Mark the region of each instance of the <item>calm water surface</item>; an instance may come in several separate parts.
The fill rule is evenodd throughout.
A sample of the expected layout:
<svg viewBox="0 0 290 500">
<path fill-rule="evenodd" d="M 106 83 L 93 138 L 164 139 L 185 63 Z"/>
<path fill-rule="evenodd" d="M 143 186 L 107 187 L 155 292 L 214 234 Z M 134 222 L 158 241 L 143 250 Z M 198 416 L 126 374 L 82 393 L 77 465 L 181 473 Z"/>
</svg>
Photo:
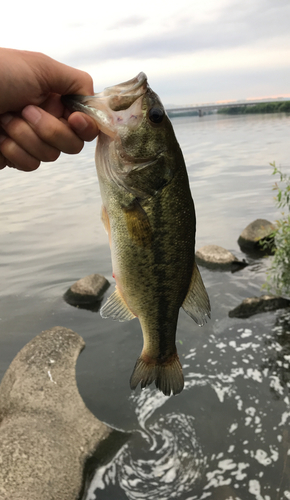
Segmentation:
<svg viewBox="0 0 290 500">
<path fill-rule="evenodd" d="M 276 115 L 187 117 L 174 119 L 173 124 L 185 157 L 197 214 L 197 248 L 207 244 L 218 244 L 249 260 L 250 266 L 235 274 L 200 269 L 212 303 L 212 320 L 201 329 L 181 310 L 177 334 L 177 343 L 186 381 L 184 390 L 178 397 L 166 397 L 154 389 L 129 391 L 129 378 L 142 346 L 141 330 L 137 320 L 121 323 L 101 319 L 99 314 L 70 307 L 61 296 L 74 281 L 91 273 L 102 273 L 113 283 L 107 238 L 100 221 L 101 202 L 94 162 L 94 144 L 88 144 L 77 157 L 62 156 L 55 164 L 45 165 L 37 171 L 29 174 L 7 169 L 0 172 L 1 211 L 0 216 L 0 330 L 0 379 L 18 351 L 37 334 L 56 325 L 68 327 L 82 335 L 87 347 L 80 357 L 77 366 L 77 379 L 80 392 L 86 404 L 98 418 L 120 429 L 133 431 L 133 437 L 112 462 L 97 471 L 86 500 L 140 500 L 147 497 L 153 500 L 237 499 L 275 500 L 290 499 L 290 370 L 290 313 L 286 311 L 258 315 L 245 320 L 229 318 L 227 312 L 249 296 L 258 295 L 265 278 L 267 259 L 256 260 L 241 253 L 236 241 L 244 227 L 257 218 L 275 219 L 280 215 L 274 207 L 270 161 L 274 161 L 290 174 L 290 115 Z"/>
</svg>

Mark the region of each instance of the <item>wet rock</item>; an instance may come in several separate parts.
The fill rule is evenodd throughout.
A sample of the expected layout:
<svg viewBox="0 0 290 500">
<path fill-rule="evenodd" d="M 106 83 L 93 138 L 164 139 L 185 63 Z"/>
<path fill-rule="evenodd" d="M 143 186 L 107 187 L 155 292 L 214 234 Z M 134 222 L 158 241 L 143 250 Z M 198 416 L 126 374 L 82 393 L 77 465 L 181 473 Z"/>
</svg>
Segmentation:
<svg viewBox="0 0 290 500">
<path fill-rule="evenodd" d="M 93 274 L 85 277 L 81 279 L 76 282 L 68 289 L 64 295 L 65 301 L 71 305 L 78 307 L 96 311 L 99 309 L 101 301 L 106 290 L 109 288 L 110 284 L 106 278 L 101 275 L 97 274 Z"/>
<path fill-rule="evenodd" d="M 263 240 L 273 244 L 271 237 L 271 233 L 275 230 L 275 225 L 267 220 L 263 219 L 258 219 L 248 225 L 242 232 L 238 239 L 238 243 L 243 251 L 251 250 L 255 251 L 259 250 L 263 253 L 263 249 L 260 244 Z"/>
<path fill-rule="evenodd" d="M 213 269 L 228 270 L 234 272 L 248 265 L 245 261 L 240 261 L 229 251 L 217 245 L 206 245 L 199 249 L 196 253 L 196 260 L 197 264 Z"/>
<path fill-rule="evenodd" d="M 40 334 L 31 341 L 19 352 L 4 375 L 0 388 L 0 500 L 76 500 L 85 489 L 84 467 L 91 463 L 96 456 L 100 464 L 110 455 L 114 446 L 116 451 L 129 435 L 114 430 L 98 420 L 86 407 L 78 392 L 75 376 L 75 365 L 79 354 L 85 345 L 83 339 L 73 331 L 62 327 L 55 327 Z"/>
<path fill-rule="evenodd" d="M 229 317 L 247 318 L 253 315 L 264 312 L 273 311 L 279 309 L 290 307 L 290 300 L 279 296 L 269 295 L 263 295 L 260 297 L 252 297 L 244 299 L 241 304 L 229 312 Z"/>
</svg>

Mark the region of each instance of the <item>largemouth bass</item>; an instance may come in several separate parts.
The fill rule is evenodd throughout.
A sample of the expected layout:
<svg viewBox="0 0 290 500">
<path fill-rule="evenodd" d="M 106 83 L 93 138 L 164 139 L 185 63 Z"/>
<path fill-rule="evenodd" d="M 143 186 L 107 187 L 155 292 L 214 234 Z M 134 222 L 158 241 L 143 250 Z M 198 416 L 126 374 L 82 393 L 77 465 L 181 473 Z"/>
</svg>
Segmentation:
<svg viewBox="0 0 290 500">
<path fill-rule="evenodd" d="M 102 219 L 110 241 L 113 275 L 116 282 L 116 288 L 101 310 L 101 317 L 124 321 L 138 317 L 143 333 L 143 349 L 137 361 L 130 380 L 131 389 L 135 389 L 140 381 L 142 389 L 155 381 L 155 385 L 166 395 L 181 393 L 184 385 L 184 380 L 175 342 L 177 324 L 180 306 L 201 326 L 210 315 L 209 299 L 195 261 L 195 212 L 183 156 L 170 121 L 158 96 L 150 89 L 145 73 L 140 73 L 137 77 L 129 81 L 106 89 L 102 92 L 90 97 L 80 96 L 64 96 L 63 101 L 69 109 L 86 113 L 95 119 L 100 129 L 96 151 L 96 164 L 103 204 Z"/>
</svg>

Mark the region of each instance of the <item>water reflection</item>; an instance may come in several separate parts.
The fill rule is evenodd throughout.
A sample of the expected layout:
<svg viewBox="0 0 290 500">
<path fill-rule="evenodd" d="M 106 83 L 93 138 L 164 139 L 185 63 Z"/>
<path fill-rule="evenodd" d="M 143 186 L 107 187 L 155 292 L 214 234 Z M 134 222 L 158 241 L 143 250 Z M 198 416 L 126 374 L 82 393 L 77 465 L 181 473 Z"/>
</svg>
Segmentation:
<svg viewBox="0 0 290 500">
<path fill-rule="evenodd" d="M 262 369 L 269 371 L 269 376 L 271 380 L 270 387 L 272 393 L 275 398 L 279 398 L 283 397 L 285 390 L 290 389 L 290 309 L 289 309 L 277 316 L 274 328 L 272 329 L 273 335 L 265 341 L 265 343 L 269 352 L 268 357 L 262 367 Z"/>
</svg>

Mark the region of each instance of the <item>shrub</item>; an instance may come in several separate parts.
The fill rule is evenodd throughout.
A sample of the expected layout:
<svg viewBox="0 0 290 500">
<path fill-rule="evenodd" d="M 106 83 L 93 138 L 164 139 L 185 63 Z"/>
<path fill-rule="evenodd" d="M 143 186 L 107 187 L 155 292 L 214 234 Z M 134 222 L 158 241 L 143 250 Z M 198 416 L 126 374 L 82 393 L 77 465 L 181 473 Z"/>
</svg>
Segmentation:
<svg viewBox="0 0 290 500">
<path fill-rule="evenodd" d="M 267 272 L 267 282 L 265 286 L 269 291 L 272 289 L 280 295 L 286 295 L 290 296 L 290 177 L 284 173 L 277 167 L 276 168 L 275 162 L 270 164 L 273 168 L 273 175 L 277 174 L 280 178 L 279 185 L 276 181 L 272 189 L 278 193 L 275 197 L 275 203 L 278 208 L 287 209 L 281 213 L 282 218 L 276 221 L 276 228 L 272 235 L 275 243 L 274 254 L 271 264 Z"/>
</svg>

